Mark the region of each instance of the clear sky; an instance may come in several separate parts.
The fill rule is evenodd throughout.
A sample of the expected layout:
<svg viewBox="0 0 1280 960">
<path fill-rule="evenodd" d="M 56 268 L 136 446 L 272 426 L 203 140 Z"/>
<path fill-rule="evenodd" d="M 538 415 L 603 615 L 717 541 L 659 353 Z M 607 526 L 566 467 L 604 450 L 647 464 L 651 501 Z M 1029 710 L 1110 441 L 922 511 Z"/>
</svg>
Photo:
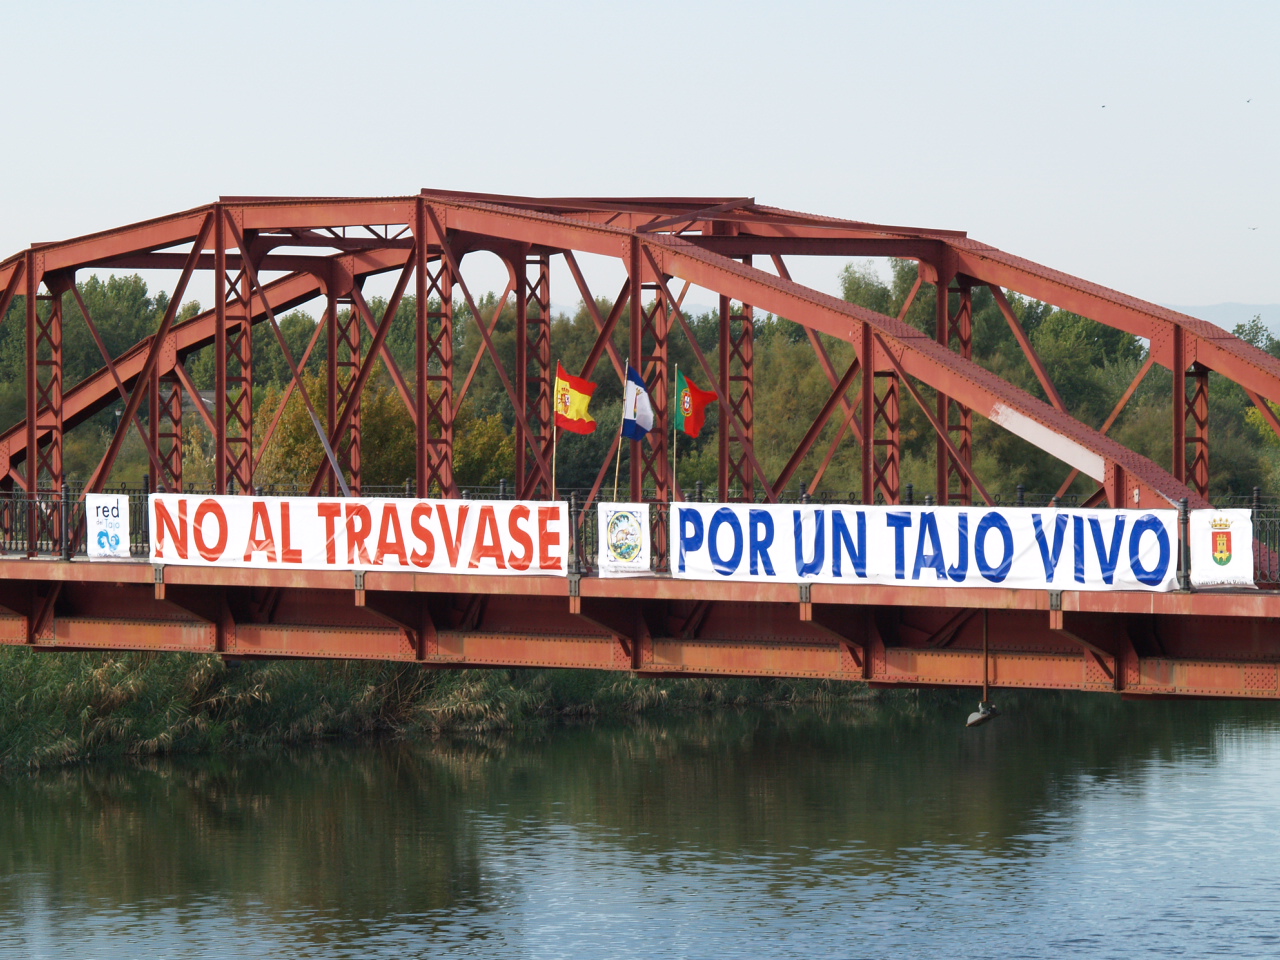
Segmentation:
<svg viewBox="0 0 1280 960">
<path fill-rule="evenodd" d="M 963 229 L 975 238 L 1132 294 L 1163 303 L 1280 302 L 1273 271 L 1280 258 L 1280 60 L 1280 3 L 1046 3 L 773 2 L 519 3 L 266 2 L 74 4 L 24 1 L 0 3 L 0 77 L 4 94 L 0 254 L 201 204 L 224 194 L 405 194 L 429 187 L 529 194 L 751 195 L 770 205 L 873 221 Z M 820 260 L 796 271 L 798 279 L 834 291 L 838 264 Z M 557 304 L 577 298 L 560 288 Z"/>
</svg>

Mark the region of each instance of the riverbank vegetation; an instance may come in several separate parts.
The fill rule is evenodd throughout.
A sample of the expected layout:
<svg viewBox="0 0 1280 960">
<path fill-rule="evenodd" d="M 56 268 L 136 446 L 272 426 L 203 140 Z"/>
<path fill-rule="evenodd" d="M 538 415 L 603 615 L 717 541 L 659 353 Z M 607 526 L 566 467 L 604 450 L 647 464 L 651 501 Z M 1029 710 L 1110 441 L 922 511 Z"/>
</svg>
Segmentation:
<svg viewBox="0 0 1280 960">
<path fill-rule="evenodd" d="M 432 671 L 416 664 L 353 661 L 224 661 L 213 655 L 140 653 L 116 654 L 38 652 L 21 648 L 0 648 L 0 770 L 19 770 L 106 757 L 222 752 L 363 736 L 428 737 L 446 734 L 469 735 L 540 727 L 586 719 L 669 715 L 732 706 L 821 704 L 867 699 L 864 685 L 845 682 L 636 678 L 624 673 L 559 670 Z"/>
</svg>

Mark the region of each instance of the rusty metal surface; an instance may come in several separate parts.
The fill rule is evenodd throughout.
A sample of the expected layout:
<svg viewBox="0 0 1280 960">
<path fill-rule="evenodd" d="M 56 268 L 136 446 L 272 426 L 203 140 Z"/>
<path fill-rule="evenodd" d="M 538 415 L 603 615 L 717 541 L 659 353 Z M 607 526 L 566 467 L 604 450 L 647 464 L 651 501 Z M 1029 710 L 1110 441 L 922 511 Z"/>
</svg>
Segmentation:
<svg viewBox="0 0 1280 960">
<path fill-rule="evenodd" d="M 471 577 L 424 574 L 368 574 L 363 592 L 348 573 L 301 571 L 262 576 L 245 569 L 165 568 L 164 593 L 155 590 L 151 564 L 5 560 L 0 561 L 0 643 L 61 650 L 135 650 L 213 652 L 242 657 L 296 657 L 419 661 L 430 667 L 538 667 L 629 670 L 648 676 L 753 676 L 866 680 L 876 685 L 976 686 L 982 679 L 982 610 L 989 616 L 989 675 L 996 688 L 1072 689 L 1140 696 L 1280 698 L 1280 593 L 1259 591 L 1169 594 L 1017 591 L 996 589 L 810 585 L 806 601 L 797 585 L 726 584 L 653 578 L 579 581 L 575 596 L 564 578 Z"/>
<path fill-rule="evenodd" d="M 360 389 L 381 364 L 415 423 L 417 493 L 454 497 L 454 414 L 480 364 L 493 364 L 516 421 L 519 495 L 548 493 L 551 264 L 563 256 L 598 332 L 587 366 L 605 357 L 620 376 L 625 360 L 611 339 L 622 315 L 632 317 L 628 359 L 652 385 L 657 429 L 631 456 L 633 494 L 680 499 L 668 452 L 668 339 L 689 329 L 680 304 L 691 282 L 719 298 L 716 371 L 695 343 L 700 369 L 721 403 L 717 477 L 723 500 L 752 490 L 776 499 L 835 416 L 840 426 L 818 476 L 844 442 L 861 445 L 865 494 L 899 502 L 901 406 L 937 392 L 925 413 L 937 437 L 939 500 L 984 493 L 972 466 L 972 413 L 994 419 L 1093 476 L 1110 505 L 1204 504 L 1210 477 L 1209 371 L 1241 384 L 1280 433 L 1266 400 L 1280 401 L 1280 361 L 1214 326 L 1005 253 L 955 231 L 867 223 L 771 208 L 750 197 L 542 198 L 427 190 L 400 197 L 225 197 L 196 209 L 17 252 L 0 263 L 0 319 L 19 295 L 27 299 L 26 418 L 0 436 L 0 492 L 62 485 L 64 435 L 122 398 L 126 409 L 89 486 L 105 486 L 126 434 L 142 436 L 153 483 L 182 487 L 182 404 L 196 392 L 184 360 L 210 344 L 217 350 L 217 414 L 194 405 L 215 440 L 217 487 L 248 488 L 278 420 L 256 437 L 252 418 L 252 327 L 321 296 L 326 347 L 330 440 L 355 493 L 361 489 Z M 1130 695 L 1280 697 L 1280 593 L 1041 593 L 965 588 L 715 583 L 668 579 L 512 578 L 369 572 L 358 584 L 353 573 L 205 569 L 0 557 L 0 642 L 63 649 L 217 650 L 231 655 L 417 659 L 438 667 L 512 665 L 634 669 L 647 675 L 857 677 L 879 684 L 966 685 L 981 681 L 976 611 L 988 612 L 993 633 L 990 666 L 996 685 L 1118 691 Z M 1106 437 L 1138 380 L 1099 432 L 1073 418 L 1006 301 L 1006 289 L 1053 304 L 1151 341 L 1150 361 L 1176 371 L 1170 470 Z M 752 311 L 767 310 L 802 324 L 833 392 L 781 473 L 766 476 L 754 450 Z M 62 301 L 81 270 L 169 270 L 178 283 L 159 332 L 110 358 L 94 319 L 84 313 L 104 365 L 77 384 L 62 380 Z M 912 300 L 927 283 L 941 291 L 933 334 L 859 307 L 793 282 L 783 256 L 904 256 L 920 266 Z M 476 325 L 484 344 L 463 384 L 453 360 L 455 296 L 480 318 L 462 261 L 481 250 L 507 263 L 517 304 L 516 366 L 508 371 L 493 340 L 498 313 Z M 972 362 L 972 288 L 988 285 L 1051 403 L 1044 403 Z M 419 303 L 415 371 L 407 378 L 386 349 L 388 321 L 411 282 Z M 611 257 L 628 276 L 606 318 L 574 254 Z M 27 553 L 76 545 L 64 514 L 38 515 L 30 499 Z M 183 288 L 196 272 L 213 274 L 214 306 L 178 323 Z M 391 307 L 378 322 L 360 292 L 366 278 L 398 271 Z M 819 334 L 849 342 L 857 359 L 844 373 L 833 365 Z M 291 356 L 289 394 L 306 390 Z M 325 466 L 314 487 L 334 486 Z"/>
</svg>

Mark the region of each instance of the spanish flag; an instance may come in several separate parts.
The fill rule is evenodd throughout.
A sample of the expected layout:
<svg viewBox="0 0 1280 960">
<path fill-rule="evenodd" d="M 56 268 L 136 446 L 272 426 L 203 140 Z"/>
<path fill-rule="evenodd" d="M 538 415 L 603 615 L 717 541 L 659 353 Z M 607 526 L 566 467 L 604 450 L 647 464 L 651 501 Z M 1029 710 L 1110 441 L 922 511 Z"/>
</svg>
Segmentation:
<svg viewBox="0 0 1280 960">
<path fill-rule="evenodd" d="M 596 422 L 588 410 L 589 403 L 597 385 L 591 381 L 569 374 L 558 361 L 554 394 L 555 416 L 555 424 L 557 428 L 580 434 L 590 434 L 596 430 Z"/>
</svg>

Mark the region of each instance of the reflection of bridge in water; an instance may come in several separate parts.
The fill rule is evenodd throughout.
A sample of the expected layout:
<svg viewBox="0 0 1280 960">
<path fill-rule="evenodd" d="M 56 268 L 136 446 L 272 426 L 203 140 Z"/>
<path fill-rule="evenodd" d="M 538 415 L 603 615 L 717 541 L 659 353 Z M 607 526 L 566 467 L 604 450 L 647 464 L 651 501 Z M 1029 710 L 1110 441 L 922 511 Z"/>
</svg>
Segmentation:
<svg viewBox="0 0 1280 960">
<path fill-rule="evenodd" d="M 184 395 L 214 439 L 213 494 L 253 490 L 255 468 L 279 423 L 254 436 L 252 328 L 261 323 L 273 330 L 295 375 L 287 393 L 302 396 L 355 495 L 363 492 L 360 475 L 360 395 L 377 367 L 385 367 L 416 430 L 416 493 L 459 497 L 453 469 L 454 415 L 475 374 L 454 368 L 454 300 L 466 303 L 483 346 L 474 363 L 493 363 L 515 420 L 516 474 L 510 496 L 531 501 L 550 498 L 553 356 L 549 332 L 552 258 L 563 258 L 599 333 L 581 373 L 606 361 L 621 378 L 629 360 L 648 382 L 657 427 L 630 451 L 629 495 L 661 504 L 686 498 L 670 471 L 669 337 L 683 330 L 721 410 L 717 499 L 778 502 L 834 424 L 839 429 L 816 473 L 820 478 L 846 434 L 860 450 L 861 503 L 902 503 L 900 415 L 905 391 L 936 431 L 938 505 L 993 501 L 971 464 L 973 414 L 984 416 L 1097 482 L 1083 506 L 1208 507 L 1210 370 L 1241 386 L 1278 434 L 1280 425 L 1267 400 L 1280 402 L 1280 361 L 1214 326 L 1024 261 L 954 232 L 882 226 L 792 213 L 741 199 L 531 199 L 425 191 L 417 196 L 373 199 L 240 198 L 62 243 L 41 244 L 0 263 L 0 316 L 25 297 L 27 419 L 0 436 L 3 535 L 11 557 L 0 561 L 0 640 L 44 648 L 214 651 L 229 656 L 387 657 L 438 666 L 560 666 L 631 670 L 650 675 L 768 675 L 862 679 L 885 684 L 976 685 L 987 668 L 995 685 L 1116 690 L 1132 695 L 1280 696 L 1280 600 L 1266 590 L 1225 593 L 1048 592 L 991 588 L 683 581 L 663 576 L 665 528 L 658 510 L 656 575 L 627 581 L 591 577 L 580 523 L 568 577 L 526 578 L 427 573 L 231 569 L 74 562 L 85 537 L 81 500 L 65 490 L 64 435 L 122 399 L 124 413 L 85 489 L 104 490 L 126 437 L 135 429 L 147 450 L 152 489 L 183 492 Z M 1173 371 L 1172 473 L 1071 417 L 1008 303 L 1007 288 L 1150 340 L 1150 354 L 1115 415 L 1155 363 Z M 832 392 L 777 476 L 766 473 L 753 447 L 753 310 L 765 310 L 803 325 Z M 793 283 L 786 262 L 794 256 L 899 257 L 920 264 L 908 306 L 927 282 L 940 290 L 934 334 Z M 75 286 L 76 273 L 92 269 L 175 270 L 174 295 L 156 333 L 112 358 Z M 1050 401 L 1041 402 L 972 361 L 973 291 L 989 288 Z M 467 253 L 494 253 L 508 265 L 516 315 L 515 363 L 506 364 L 493 340 L 499 312 L 484 320 L 461 269 Z M 70 295 L 102 351 L 103 367 L 77 384 L 63 382 L 62 323 Z M 719 297 L 720 323 L 716 356 L 701 350 L 680 307 L 692 285 Z M 608 314 L 599 308 L 576 257 L 581 253 L 614 259 L 627 276 Z M 417 305 L 415 370 L 401 371 L 386 343 L 391 323 L 411 289 Z M 276 318 L 316 299 L 324 315 L 304 356 L 290 355 Z M 323 333 L 328 338 L 326 410 L 316 411 L 298 372 Z M 200 401 L 185 361 L 208 346 L 215 352 L 214 414 Z M 178 322 L 188 283 L 196 270 L 211 273 L 214 308 Z M 386 310 L 375 317 L 361 283 L 381 273 L 397 278 Z M 614 460 L 615 444 L 572 510 L 588 518 Z M 326 460 L 304 493 L 334 495 L 341 480 Z M 855 358 L 842 372 L 819 335 L 851 343 Z M 630 342 L 624 358 L 613 337 L 625 329 Z M 1265 568 L 1274 552 L 1256 547 Z"/>
</svg>

